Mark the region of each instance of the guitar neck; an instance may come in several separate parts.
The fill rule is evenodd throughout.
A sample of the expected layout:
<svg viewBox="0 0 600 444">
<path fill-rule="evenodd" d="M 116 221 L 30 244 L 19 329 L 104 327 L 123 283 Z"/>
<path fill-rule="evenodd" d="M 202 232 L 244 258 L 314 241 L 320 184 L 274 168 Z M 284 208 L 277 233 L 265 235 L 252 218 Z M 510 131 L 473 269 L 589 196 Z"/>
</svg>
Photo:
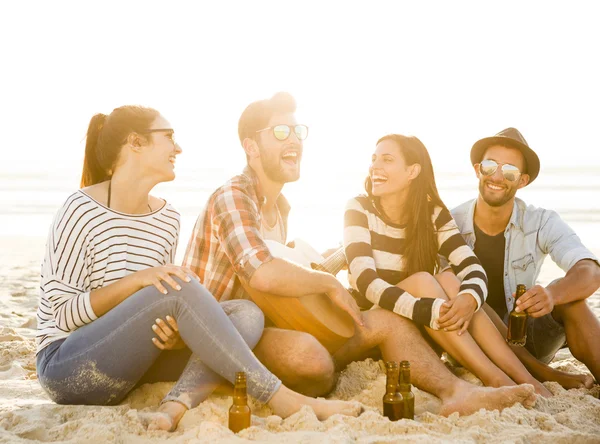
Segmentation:
<svg viewBox="0 0 600 444">
<path fill-rule="evenodd" d="M 312 263 L 311 266 L 313 269 L 329 273 L 335 276 L 342 270 L 346 264 L 346 259 L 343 246 L 338 250 L 328 257 L 322 262 L 318 264 L 316 263 Z"/>
</svg>

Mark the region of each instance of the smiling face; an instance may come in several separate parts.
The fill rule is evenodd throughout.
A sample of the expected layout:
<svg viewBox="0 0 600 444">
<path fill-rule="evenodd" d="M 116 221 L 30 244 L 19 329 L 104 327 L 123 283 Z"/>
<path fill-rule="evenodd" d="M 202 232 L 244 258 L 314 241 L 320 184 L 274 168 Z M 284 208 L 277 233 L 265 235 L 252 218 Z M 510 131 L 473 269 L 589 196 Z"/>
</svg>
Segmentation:
<svg viewBox="0 0 600 444">
<path fill-rule="evenodd" d="M 482 160 L 492 160 L 500 165 L 493 174 L 488 176 L 482 174 L 479 165 L 475 165 L 475 169 L 479 182 L 479 192 L 484 201 L 491 206 L 498 207 L 509 203 L 511 206 L 517 190 L 526 186 L 529 181 L 529 176 L 524 173 L 519 174 L 515 181 L 509 181 L 503 176 L 501 166 L 505 164 L 513 165 L 523 172 L 526 166 L 524 157 L 518 149 L 506 147 L 498 145 L 495 145 L 488 148 L 484 154 Z"/>
<path fill-rule="evenodd" d="M 395 141 L 391 140 L 383 140 L 377 145 L 372 157 L 371 165 L 369 169 L 369 174 L 371 181 L 371 195 L 379 197 L 403 192 L 407 190 L 411 181 L 419 172 L 415 171 L 418 165 L 407 165 L 399 147 Z"/>
<path fill-rule="evenodd" d="M 292 128 L 287 139 L 280 141 L 275 137 L 272 129 L 259 132 L 256 139 L 260 156 L 260 161 L 265 175 L 272 181 L 283 184 L 289 182 L 293 182 L 298 180 L 300 175 L 300 164 L 302 156 L 303 146 L 302 141 L 298 139 Z M 267 127 L 273 128 L 277 125 L 285 124 L 292 127 L 297 123 L 293 114 L 285 113 L 277 113 L 272 116 L 268 123 Z"/>
<path fill-rule="evenodd" d="M 175 141 L 174 136 L 174 131 L 171 125 L 163 116 L 159 115 L 154 121 L 150 127 L 147 136 L 148 143 L 143 148 L 141 156 L 137 159 L 144 171 L 157 177 L 160 182 L 169 181 L 175 179 L 175 166 L 176 156 L 183 151 Z"/>
</svg>

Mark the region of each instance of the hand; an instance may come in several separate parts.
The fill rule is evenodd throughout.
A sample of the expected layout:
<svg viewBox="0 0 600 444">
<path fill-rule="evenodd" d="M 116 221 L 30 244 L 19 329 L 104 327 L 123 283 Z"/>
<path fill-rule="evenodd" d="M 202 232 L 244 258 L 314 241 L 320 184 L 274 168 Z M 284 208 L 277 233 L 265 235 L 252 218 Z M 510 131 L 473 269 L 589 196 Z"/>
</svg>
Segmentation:
<svg viewBox="0 0 600 444">
<path fill-rule="evenodd" d="M 140 287 L 144 288 L 153 284 L 161 293 L 166 294 L 168 293 L 167 289 L 163 286 L 161 282 L 165 282 L 175 290 L 181 290 L 180 285 L 170 276 L 172 275 L 176 276 L 186 282 L 190 282 L 191 279 L 186 270 L 181 267 L 173 265 L 162 266 L 154 267 L 139 271 L 135 273 Z"/>
<path fill-rule="evenodd" d="M 462 293 L 452 300 L 445 302 L 440 309 L 440 317 L 438 320 L 439 327 L 445 331 L 450 331 L 459 330 L 457 335 L 462 335 L 467 329 L 470 323 L 470 321 L 477 307 L 477 303 L 472 295 L 466 293 Z"/>
<path fill-rule="evenodd" d="M 539 285 L 535 285 L 535 286 L 526 291 L 516 302 L 516 311 L 518 312 L 525 311 L 530 316 L 534 318 L 538 318 L 552 312 L 555 304 L 552 294 L 548 288 L 545 288 Z M 513 298 L 515 295 L 513 292 Z"/>
<path fill-rule="evenodd" d="M 364 326 L 364 324 L 360 310 L 355 300 L 340 283 L 333 291 L 327 293 L 330 299 L 340 308 L 348 313 L 359 326 Z"/>
<path fill-rule="evenodd" d="M 152 328 L 154 332 L 160 339 L 152 338 L 153 345 L 162 350 L 175 350 L 184 348 L 186 345 L 179 334 L 178 326 L 174 318 L 167 316 L 166 318 L 167 322 L 165 322 L 161 319 L 156 319 L 156 321 Z"/>
</svg>

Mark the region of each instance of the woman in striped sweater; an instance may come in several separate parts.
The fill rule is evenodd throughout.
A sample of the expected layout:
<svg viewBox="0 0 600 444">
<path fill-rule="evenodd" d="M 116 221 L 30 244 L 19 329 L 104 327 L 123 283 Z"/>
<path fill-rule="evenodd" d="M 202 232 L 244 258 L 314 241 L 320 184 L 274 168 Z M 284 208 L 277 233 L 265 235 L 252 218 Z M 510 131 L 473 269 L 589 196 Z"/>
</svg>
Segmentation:
<svg viewBox="0 0 600 444">
<path fill-rule="evenodd" d="M 349 266 L 349 280 L 364 302 L 392 311 L 425 327 L 428 335 L 445 350 L 489 386 L 497 387 L 519 383 L 532 383 L 540 395 L 549 396 L 550 392 L 525 369 L 483 310 L 479 310 L 487 297 L 487 277 L 477 257 L 465 243 L 450 213 L 439 197 L 430 158 L 425 146 L 415 137 L 392 134 L 382 137 L 377 143 L 365 185 L 366 193 L 348 201 L 345 213 L 344 244 Z M 440 272 L 440 255 L 451 264 L 451 271 Z"/>
<path fill-rule="evenodd" d="M 223 381 L 233 382 L 237 370 L 247 372 L 249 393 L 259 401 L 269 403 L 278 415 L 287 416 L 309 404 L 320 419 L 335 413 L 359 414 L 356 404 L 307 398 L 288 389 L 256 359 L 251 350 L 261 338 L 264 320 L 261 311 L 249 301 L 230 301 L 219 304 L 190 271 L 173 265 L 179 232 L 179 213 L 165 201 L 149 194 L 156 184 L 174 179 L 175 158 L 182 151 L 174 140 L 174 132 L 168 121 L 154 109 L 131 106 L 114 109 L 110 115 L 97 114 L 91 120 L 88 131 L 81 189 L 70 196 L 56 215 L 49 232 L 42 269 L 37 338 L 37 369 L 40 383 L 55 402 L 63 404 L 113 405 L 121 402 L 134 387 L 145 382 L 178 380 L 149 425 L 153 428 L 173 430 L 184 412 L 203 400 Z"/>
</svg>

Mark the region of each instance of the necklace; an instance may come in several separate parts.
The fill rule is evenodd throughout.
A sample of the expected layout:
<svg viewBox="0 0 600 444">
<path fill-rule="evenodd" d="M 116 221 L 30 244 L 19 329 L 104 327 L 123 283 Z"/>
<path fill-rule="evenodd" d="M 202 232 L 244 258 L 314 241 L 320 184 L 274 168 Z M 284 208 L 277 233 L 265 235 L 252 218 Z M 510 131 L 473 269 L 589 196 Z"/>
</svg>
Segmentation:
<svg viewBox="0 0 600 444">
<path fill-rule="evenodd" d="M 112 182 L 110 179 L 108 187 L 108 193 L 107 206 L 110 210 L 111 194 L 111 188 Z M 152 212 L 152 209 L 148 202 L 148 207 L 151 212 Z"/>
</svg>

